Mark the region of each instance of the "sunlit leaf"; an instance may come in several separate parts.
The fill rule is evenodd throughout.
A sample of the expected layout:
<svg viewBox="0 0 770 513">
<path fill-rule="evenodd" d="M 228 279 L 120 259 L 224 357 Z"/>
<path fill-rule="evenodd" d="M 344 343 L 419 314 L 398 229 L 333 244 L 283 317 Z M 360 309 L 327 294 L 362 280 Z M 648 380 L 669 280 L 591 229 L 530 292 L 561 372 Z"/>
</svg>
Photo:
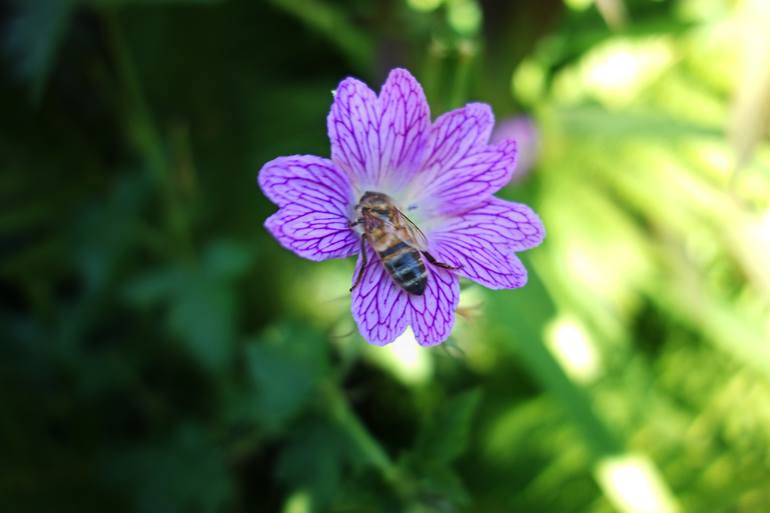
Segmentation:
<svg viewBox="0 0 770 513">
<path fill-rule="evenodd" d="M 743 38 L 742 72 L 736 81 L 736 92 L 732 107 L 729 131 L 735 157 L 736 170 L 742 169 L 749 161 L 757 144 L 766 133 L 770 122 L 770 33 L 765 29 L 770 22 L 770 4 L 761 0 L 746 1 L 740 21 L 744 29 L 742 34 Z"/>
</svg>

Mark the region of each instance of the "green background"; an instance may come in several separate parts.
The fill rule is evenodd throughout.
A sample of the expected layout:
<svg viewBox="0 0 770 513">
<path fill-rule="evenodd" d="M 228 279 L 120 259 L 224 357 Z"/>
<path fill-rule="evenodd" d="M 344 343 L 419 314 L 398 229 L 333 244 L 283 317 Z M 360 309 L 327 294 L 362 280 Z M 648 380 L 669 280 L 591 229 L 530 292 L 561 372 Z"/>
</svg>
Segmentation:
<svg viewBox="0 0 770 513">
<path fill-rule="evenodd" d="M 306 0 L 238 1 L 20 0 L 0 8 L 0 408 L 0 509 L 4 512 L 526 512 L 714 513 L 767 511 L 770 498 L 770 150 L 766 134 L 770 97 L 770 6 L 762 0 L 545 0 L 541 1 L 467 0 Z M 255 184 L 260 165 L 281 154 L 329 154 L 325 120 L 337 82 L 353 74 L 377 89 L 391 67 L 407 66 L 424 85 L 434 116 L 472 100 L 491 103 L 498 119 L 530 115 L 540 134 L 537 162 L 499 196 L 530 204 L 543 218 L 548 234 L 544 245 L 523 255 L 531 276 L 524 289 L 492 291 L 464 282 L 458 323 L 450 342 L 424 350 L 407 337 L 386 348 L 369 347 L 358 335 L 348 309 L 353 260 L 312 263 L 285 251 L 261 226 L 274 209 Z"/>
</svg>

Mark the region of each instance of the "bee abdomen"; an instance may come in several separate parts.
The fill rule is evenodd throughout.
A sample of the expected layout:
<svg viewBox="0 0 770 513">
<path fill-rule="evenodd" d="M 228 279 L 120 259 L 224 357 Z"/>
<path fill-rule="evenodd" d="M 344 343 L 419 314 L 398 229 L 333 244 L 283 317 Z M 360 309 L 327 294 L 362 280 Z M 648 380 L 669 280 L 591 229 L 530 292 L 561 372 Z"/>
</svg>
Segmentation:
<svg viewBox="0 0 770 513">
<path fill-rule="evenodd" d="M 402 242 L 381 252 L 380 255 L 386 268 L 398 285 L 408 292 L 417 295 L 423 295 L 427 281 L 426 269 L 418 251 L 412 248 L 405 251 L 402 250 L 408 246 Z"/>
</svg>

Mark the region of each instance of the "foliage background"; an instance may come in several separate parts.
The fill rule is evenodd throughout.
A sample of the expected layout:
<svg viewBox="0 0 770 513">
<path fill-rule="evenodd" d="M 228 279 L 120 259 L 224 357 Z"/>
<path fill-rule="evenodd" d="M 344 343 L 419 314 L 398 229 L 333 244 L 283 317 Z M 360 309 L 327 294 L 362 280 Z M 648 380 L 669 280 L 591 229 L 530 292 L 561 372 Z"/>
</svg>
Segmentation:
<svg viewBox="0 0 770 513">
<path fill-rule="evenodd" d="M 764 512 L 770 502 L 770 148 L 766 134 L 770 96 L 770 14 L 764 0 L 545 0 L 536 2 L 493 0 L 278 0 L 264 1 L 20 0 L 0 7 L 3 47 L 0 85 L 0 510 L 9 512 L 132 511 L 151 513 L 235 511 L 330 512 Z M 274 156 L 297 153 L 329 154 L 324 122 L 336 83 L 351 73 L 377 87 L 393 66 L 408 66 L 424 84 L 435 115 L 472 99 L 491 103 L 499 119 L 524 113 L 533 117 L 540 131 L 539 160 L 527 175 L 500 195 L 533 204 L 549 230 L 545 245 L 525 255 L 531 282 L 522 290 L 490 292 L 466 283 L 461 318 L 450 343 L 430 350 L 417 348 L 408 336 L 386 349 L 368 347 L 356 333 L 348 312 L 352 260 L 314 264 L 283 251 L 261 225 L 273 209 L 254 184 L 259 167 Z"/>
</svg>

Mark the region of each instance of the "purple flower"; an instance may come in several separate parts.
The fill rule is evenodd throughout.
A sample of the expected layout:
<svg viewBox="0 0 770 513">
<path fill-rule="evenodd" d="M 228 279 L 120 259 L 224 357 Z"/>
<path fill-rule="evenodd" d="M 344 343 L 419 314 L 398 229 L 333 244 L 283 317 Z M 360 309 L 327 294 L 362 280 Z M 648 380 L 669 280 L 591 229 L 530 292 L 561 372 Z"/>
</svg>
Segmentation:
<svg viewBox="0 0 770 513">
<path fill-rule="evenodd" d="M 536 247 L 544 238 L 544 229 L 537 215 L 526 205 L 501 200 L 492 195 L 511 180 L 516 160 L 516 143 L 511 139 L 488 145 L 494 121 L 490 106 L 476 102 L 438 117 L 433 124 L 421 86 L 407 70 L 395 69 L 389 75 L 378 96 L 360 81 L 350 77 L 339 83 L 327 122 L 331 146 L 331 159 L 308 155 L 280 157 L 265 164 L 259 174 L 259 183 L 266 196 L 281 208 L 264 225 L 284 247 L 305 258 L 316 261 L 359 255 L 353 279 L 352 313 L 362 335 L 370 344 L 389 344 L 410 325 L 419 344 L 438 345 L 450 336 L 459 298 L 459 276 L 464 277 L 493 289 L 522 287 L 526 282 L 528 273 L 514 252 Z M 358 205 L 366 192 L 383 193 L 409 220 L 392 218 L 385 210 Z M 414 284 L 422 278 L 424 290 Z"/>
<path fill-rule="evenodd" d="M 505 139 L 514 139 L 517 143 L 517 153 L 516 174 L 512 178 L 512 182 L 516 182 L 521 180 L 527 175 L 537 159 L 540 149 L 540 140 L 538 128 L 533 119 L 527 116 L 516 116 L 504 120 L 497 125 L 491 135 L 490 142 L 494 144 Z"/>
</svg>

